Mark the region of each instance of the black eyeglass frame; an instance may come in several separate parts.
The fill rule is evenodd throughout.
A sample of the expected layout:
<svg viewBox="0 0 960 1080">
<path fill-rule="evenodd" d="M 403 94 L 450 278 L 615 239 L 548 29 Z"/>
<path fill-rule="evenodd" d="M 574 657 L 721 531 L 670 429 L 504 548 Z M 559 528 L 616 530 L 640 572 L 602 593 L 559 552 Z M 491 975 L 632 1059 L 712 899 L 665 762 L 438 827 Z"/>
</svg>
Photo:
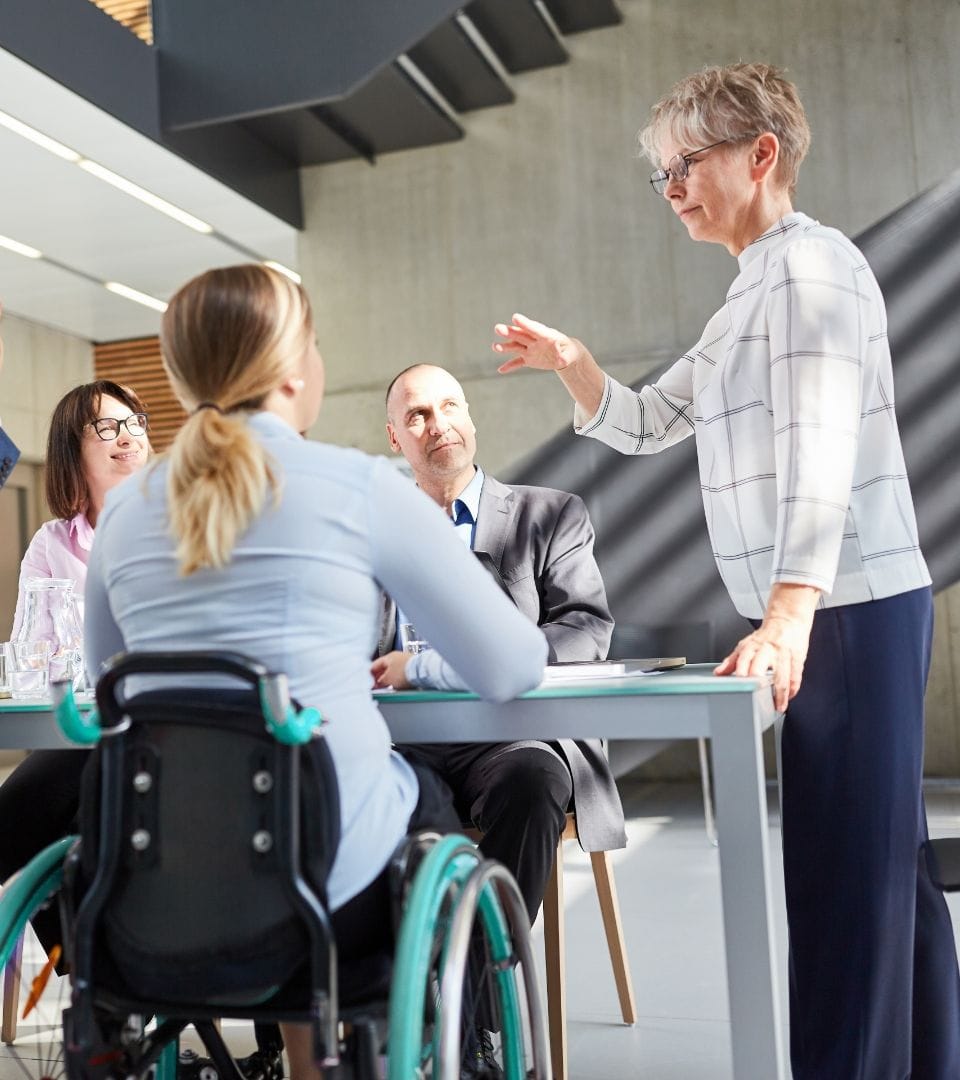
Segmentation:
<svg viewBox="0 0 960 1080">
<path fill-rule="evenodd" d="M 681 182 L 687 177 L 692 164 L 697 163 L 693 159 L 699 154 L 731 141 L 730 139 L 723 139 L 685 154 L 676 154 L 669 161 L 666 169 L 662 168 L 656 169 L 651 173 L 649 181 L 656 194 L 662 195 L 671 179 Z M 675 167 L 674 162 L 678 163 Z"/>
<path fill-rule="evenodd" d="M 141 437 L 148 432 L 148 414 L 144 412 L 134 412 L 122 420 L 112 417 L 96 418 L 88 423 L 101 441 L 115 441 L 119 436 L 121 426 L 125 427 L 130 437 Z M 130 429 L 132 421 L 140 430 Z"/>
</svg>

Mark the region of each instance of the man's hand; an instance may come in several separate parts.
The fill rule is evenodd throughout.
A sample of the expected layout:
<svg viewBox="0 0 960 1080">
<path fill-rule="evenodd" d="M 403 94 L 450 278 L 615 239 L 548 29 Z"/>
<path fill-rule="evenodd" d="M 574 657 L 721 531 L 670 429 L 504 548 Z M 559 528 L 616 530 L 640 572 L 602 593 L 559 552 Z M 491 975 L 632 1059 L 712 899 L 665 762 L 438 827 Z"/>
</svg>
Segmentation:
<svg viewBox="0 0 960 1080">
<path fill-rule="evenodd" d="M 373 660 L 370 671 L 374 681 L 374 688 L 381 689 L 391 687 L 397 690 L 409 689 L 411 685 L 406 676 L 405 671 L 406 663 L 410 658 L 410 654 L 398 651 L 393 651 Z"/>
<path fill-rule="evenodd" d="M 784 712 L 789 702 L 800 689 L 814 613 L 821 591 L 808 586 L 779 583 L 773 586 L 761 627 L 739 641 L 734 649 L 713 671 L 717 675 L 756 676 L 772 672 L 774 701 L 777 711 Z"/>
</svg>

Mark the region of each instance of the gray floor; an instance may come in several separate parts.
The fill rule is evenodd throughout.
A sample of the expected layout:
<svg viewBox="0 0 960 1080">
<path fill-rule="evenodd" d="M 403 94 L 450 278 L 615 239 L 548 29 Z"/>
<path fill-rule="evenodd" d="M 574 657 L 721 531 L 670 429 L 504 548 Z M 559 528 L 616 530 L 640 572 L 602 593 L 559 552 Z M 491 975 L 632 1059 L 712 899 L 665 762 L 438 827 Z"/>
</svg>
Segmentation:
<svg viewBox="0 0 960 1080">
<path fill-rule="evenodd" d="M 728 1080 L 732 1075 L 723 947 L 717 851 L 706 842 L 698 787 L 678 784 L 634 784 L 628 780 L 622 787 L 628 819 L 629 848 L 615 855 L 615 866 L 640 1020 L 632 1029 L 621 1024 L 587 857 L 574 845 L 568 845 L 565 860 L 567 931 L 567 968 L 571 1078 L 582 1080 Z M 936 784 L 927 790 L 932 834 L 960 834 L 960 785 Z M 28 1021 L 15 1050 L 0 1046 L 0 1080 L 19 1080 L 24 1074 L 16 1056 L 31 1056 L 35 1030 Z M 773 792 L 770 815 L 781 968 L 786 954 L 779 866 L 779 826 Z M 243 1054 L 251 1047 L 248 1030 L 230 1027 L 230 1042 Z M 960 895 L 950 903 L 956 926 L 960 926 Z"/>
</svg>

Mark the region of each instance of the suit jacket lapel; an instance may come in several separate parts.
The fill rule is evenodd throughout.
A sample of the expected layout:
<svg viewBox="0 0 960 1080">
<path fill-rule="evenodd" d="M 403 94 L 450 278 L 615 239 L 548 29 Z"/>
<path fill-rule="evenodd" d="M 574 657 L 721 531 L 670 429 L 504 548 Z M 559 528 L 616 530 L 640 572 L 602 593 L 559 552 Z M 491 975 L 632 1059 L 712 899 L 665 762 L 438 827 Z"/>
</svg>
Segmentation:
<svg viewBox="0 0 960 1080">
<path fill-rule="evenodd" d="M 502 571 L 503 556 L 509 538 L 512 533 L 512 524 L 514 512 L 514 492 L 509 488 L 489 475 L 485 475 L 479 503 L 479 512 L 473 547 L 475 551 L 486 551 L 491 557 L 498 572 Z"/>
<path fill-rule="evenodd" d="M 396 604 L 386 592 L 381 592 L 381 611 L 380 626 L 376 656 L 383 656 L 395 648 L 397 609 Z"/>
</svg>

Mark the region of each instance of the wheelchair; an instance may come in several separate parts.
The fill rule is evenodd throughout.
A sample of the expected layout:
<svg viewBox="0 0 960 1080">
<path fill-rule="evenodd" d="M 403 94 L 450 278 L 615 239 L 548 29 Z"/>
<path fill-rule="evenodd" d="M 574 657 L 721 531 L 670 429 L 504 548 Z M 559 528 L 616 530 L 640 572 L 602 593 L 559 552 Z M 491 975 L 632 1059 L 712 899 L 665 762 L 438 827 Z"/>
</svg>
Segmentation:
<svg viewBox="0 0 960 1080">
<path fill-rule="evenodd" d="M 216 1024 L 221 1019 L 309 1024 L 314 1059 L 327 1076 L 373 1080 L 385 1074 L 389 1080 L 460 1077 L 463 1037 L 481 1023 L 500 1032 L 503 1075 L 510 1080 L 551 1075 L 546 1027 L 523 901 L 506 869 L 480 857 L 472 843 L 458 835 L 412 837 L 390 864 L 397 943 L 393 955 L 375 954 L 340 966 L 323 888 L 339 839 L 337 782 L 320 715 L 291 701 L 285 677 L 240 654 L 224 652 L 123 653 L 111 661 L 96 688 L 96 710 L 83 714 L 66 684 L 55 687 L 56 718 L 69 739 L 95 749 L 84 771 L 79 837 L 65 837 L 32 860 L 0 894 L 0 969 L 6 966 L 29 920 L 48 903 L 59 902 L 71 996 L 46 1057 L 20 1061 L 27 1075 L 86 1080 L 139 1077 L 175 1080 L 179 1036 L 192 1024 L 213 1064 L 199 1080 L 244 1080 Z M 31 985 L 31 999 L 41 997 L 49 962 Z"/>
</svg>

